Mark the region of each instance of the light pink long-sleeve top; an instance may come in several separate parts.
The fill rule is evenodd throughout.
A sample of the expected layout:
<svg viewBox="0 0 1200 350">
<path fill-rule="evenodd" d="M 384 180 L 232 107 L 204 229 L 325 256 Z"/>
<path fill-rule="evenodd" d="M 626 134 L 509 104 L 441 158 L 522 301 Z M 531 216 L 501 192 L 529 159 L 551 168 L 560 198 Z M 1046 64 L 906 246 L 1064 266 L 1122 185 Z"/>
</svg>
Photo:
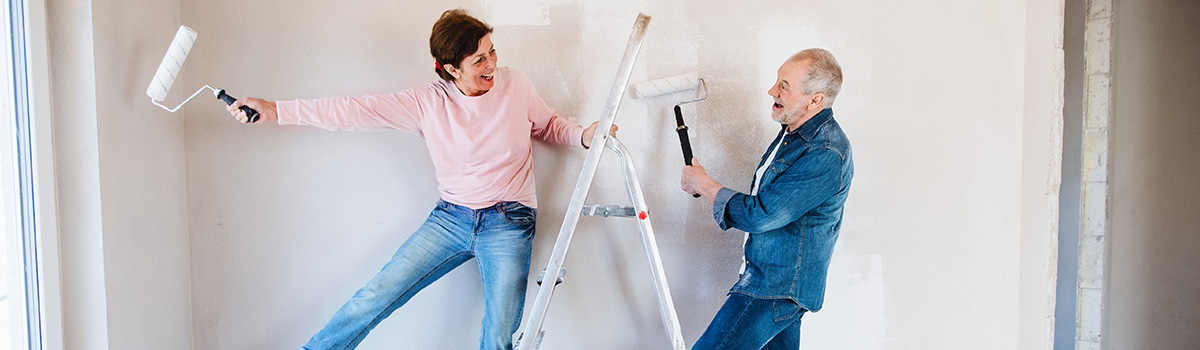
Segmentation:
<svg viewBox="0 0 1200 350">
<path fill-rule="evenodd" d="M 277 102 L 278 123 L 282 125 L 308 125 L 330 130 L 380 130 L 397 129 L 417 134 L 425 140 L 434 165 L 441 197 L 446 201 L 476 209 L 484 208 L 502 201 L 517 201 L 531 207 L 537 207 L 532 160 L 532 135 L 553 143 L 581 148 L 583 127 L 557 115 L 542 99 L 527 76 L 515 68 L 499 67 L 495 73 L 495 83 L 492 89 L 480 96 L 466 96 L 450 82 L 438 80 L 419 87 L 388 94 L 356 97 L 341 97 Z"/>
</svg>

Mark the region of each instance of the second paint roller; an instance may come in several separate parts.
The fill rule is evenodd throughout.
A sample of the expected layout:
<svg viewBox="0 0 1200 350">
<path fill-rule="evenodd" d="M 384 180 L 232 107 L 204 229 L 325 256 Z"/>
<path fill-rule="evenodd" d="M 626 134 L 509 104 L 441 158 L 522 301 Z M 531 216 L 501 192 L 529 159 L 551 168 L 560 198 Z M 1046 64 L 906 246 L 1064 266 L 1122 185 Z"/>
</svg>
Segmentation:
<svg viewBox="0 0 1200 350">
<path fill-rule="evenodd" d="M 677 92 L 698 89 L 696 98 L 675 104 L 673 109 L 677 125 L 676 131 L 679 137 L 685 165 L 691 166 L 693 156 L 689 138 L 687 132 L 688 128 L 684 121 L 680 105 L 702 101 L 707 98 L 707 90 L 704 81 L 698 77 L 697 73 L 693 72 L 669 77 L 646 81 L 631 85 L 635 98 L 650 98 Z M 699 194 L 693 194 L 693 197 L 699 197 Z"/>
<path fill-rule="evenodd" d="M 154 104 L 173 113 L 205 89 L 212 90 L 215 97 L 222 100 L 228 105 L 233 104 L 237 99 L 225 93 L 224 89 L 217 89 L 207 85 L 202 87 L 173 109 L 160 104 L 166 97 L 181 70 L 182 66 L 198 36 L 197 32 L 186 26 L 181 25 L 157 70 L 146 92 Z M 239 107 L 247 116 L 249 123 L 254 123 L 260 118 L 257 111 L 247 106 Z"/>
</svg>

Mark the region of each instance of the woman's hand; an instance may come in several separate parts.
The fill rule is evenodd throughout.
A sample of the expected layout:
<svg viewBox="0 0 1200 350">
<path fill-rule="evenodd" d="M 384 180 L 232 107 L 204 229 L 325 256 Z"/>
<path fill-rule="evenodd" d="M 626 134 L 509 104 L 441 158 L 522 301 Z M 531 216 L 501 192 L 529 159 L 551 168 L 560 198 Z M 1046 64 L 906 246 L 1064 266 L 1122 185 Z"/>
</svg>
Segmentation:
<svg viewBox="0 0 1200 350">
<path fill-rule="evenodd" d="M 590 148 L 591 143 L 594 136 L 595 131 L 598 126 L 598 122 L 593 122 L 590 126 L 585 129 L 582 135 L 581 142 L 585 149 Z M 615 123 L 610 128 L 609 135 L 615 138 L 618 127 Z"/>
<path fill-rule="evenodd" d="M 259 119 L 256 123 L 267 121 L 274 121 L 278 119 L 276 105 L 275 101 L 267 101 L 262 99 L 249 97 L 235 101 L 233 104 L 228 105 L 227 109 L 240 123 L 248 123 L 248 118 L 244 112 L 240 110 L 241 105 L 247 106 L 255 110 L 259 113 Z"/>
</svg>

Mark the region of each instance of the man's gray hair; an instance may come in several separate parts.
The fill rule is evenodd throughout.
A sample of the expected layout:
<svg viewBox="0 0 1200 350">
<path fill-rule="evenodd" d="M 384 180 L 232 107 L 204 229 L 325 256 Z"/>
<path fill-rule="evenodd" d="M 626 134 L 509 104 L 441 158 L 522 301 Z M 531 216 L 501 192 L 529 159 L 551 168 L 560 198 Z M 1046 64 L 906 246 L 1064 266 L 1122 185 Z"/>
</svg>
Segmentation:
<svg viewBox="0 0 1200 350">
<path fill-rule="evenodd" d="M 840 65 L 829 51 L 818 48 L 810 48 L 795 54 L 788 60 L 796 63 L 808 61 L 810 65 L 803 88 L 805 94 L 823 93 L 825 97 L 824 107 L 831 107 L 841 88 L 843 77 Z"/>
</svg>

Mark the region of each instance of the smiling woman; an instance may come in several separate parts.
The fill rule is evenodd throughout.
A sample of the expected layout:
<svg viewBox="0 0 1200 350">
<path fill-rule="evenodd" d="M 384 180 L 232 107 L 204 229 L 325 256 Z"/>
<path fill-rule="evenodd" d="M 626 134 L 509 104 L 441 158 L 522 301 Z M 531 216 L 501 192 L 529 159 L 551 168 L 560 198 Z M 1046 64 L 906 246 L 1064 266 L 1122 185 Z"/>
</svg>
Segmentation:
<svg viewBox="0 0 1200 350">
<path fill-rule="evenodd" d="M 238 108 L 245 104 L 261 112 L 261 121 L 275 121 L 284 125 L 308 125 L 330 130 L 399 130 L 422 136 L 433 160 L 441 198 L 424 224 L 403 243 L 385 266 L 334 314 L 325 326 L 305 344 L 306 349 L 355 348 L 374 327 L 425 288 L 470 259 L 478 260 L 485 310 L 480 339 L 480 349 L 509 349 L 521 320 L 528 275 L 537 210 L 532 159 L 534 137 L 566 147 L 588 147 L 594 135 L 596 124 L 586 129 L 556 114 L 543 100 L 528 77 L 517 68 L 497 67 L 497 55 L 490 36 L 492 28 L 459 9 L 444 12 L 432 29 L 430 49 L 440 79 L 419 87 L 387 94 L 273 102 L 250 97 L 229 106 L 228 111 L 244 123 L 248 119 Z"/>
<path fill-rule="evenodd" d="M 480 96 L 490 90 L 494 85 L 497 56 L 489 34 L 480 39 L 476 53 L 464 59 L 460 60 L 458 65 L 444 64 L 443 68 L 453 77 L 452 81 L 461 92 L 468 96 Z"/>
<path fill-rule="evenodd" d="M 453 82 L 459 90 L 468 96 L 481 96 L 494 86 L 494 75 L 497 64 L 496 52 L 490 37 L 491 27 L 470 16 L 462 9 L 446 11 L 435 25 L 430 40 L 431 53 L 435 59 L 436 71 L 442 79 Z"/>
</svg>

